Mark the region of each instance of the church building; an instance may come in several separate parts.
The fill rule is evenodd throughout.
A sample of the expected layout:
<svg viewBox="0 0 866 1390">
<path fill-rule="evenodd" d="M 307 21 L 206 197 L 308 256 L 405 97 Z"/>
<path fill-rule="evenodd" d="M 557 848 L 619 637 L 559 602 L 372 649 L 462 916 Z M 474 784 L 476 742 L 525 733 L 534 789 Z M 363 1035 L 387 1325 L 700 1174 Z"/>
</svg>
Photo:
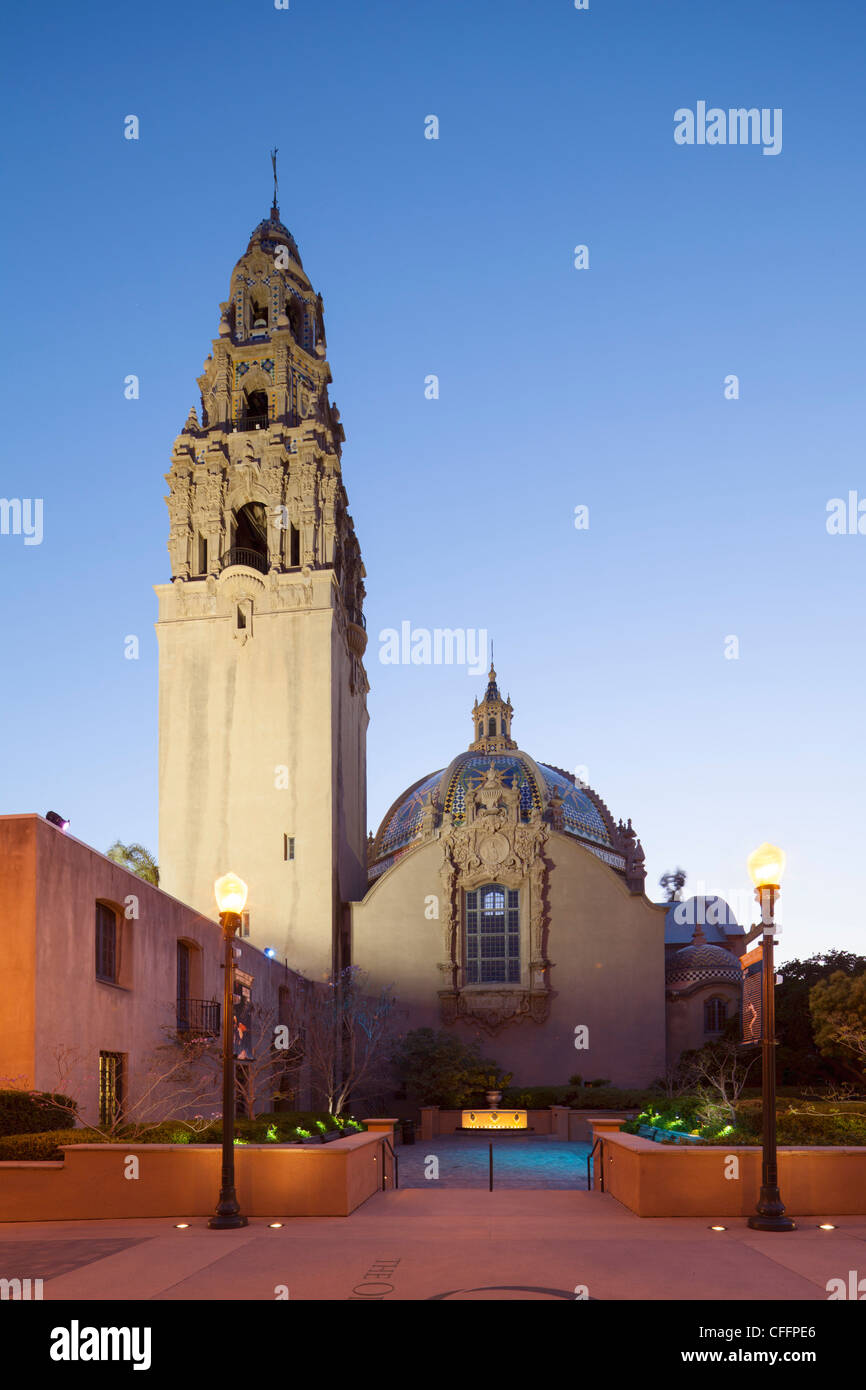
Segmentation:
<svg viewBox="0 0 866 1390">
<path fill-rule="evenodd" d="M 684 1050 L 718 1035 L 739 1006 L 745 934 L 726 908 L 704 924 L 686 904 L 652 903 L 645 891 L 644 852 L 630 820 L 615 819 L 599 796 L 569 773 L 520 749 L 512 734 L 514 711 L 493 670 L 472 709 L 469 747 L 398 795 L 374 836 L 366 827 L 367 674 L 365 670 L 364 568 L 348 505 L 341 460 L 344 431 L 330 397 L 323 308 L 275 202 L 235 267 L 199 385 L 201 399 L 175 443 L 168 475 L 170 582 L 158 585 L 160 866 L 164 889 L 200 912 L 212 913 L 212 881 L 229 866 L 249 883 L 249 942 L 315 979 L 324 979 L 351 963 L 366 971 L 372 988 L 392 987 L 407 1027 L 445 1028 L 480 1043 L 521 1084 L 561 1083 L 574 1073 L 623 1085 L 649 1084 Z"/>
</svg>

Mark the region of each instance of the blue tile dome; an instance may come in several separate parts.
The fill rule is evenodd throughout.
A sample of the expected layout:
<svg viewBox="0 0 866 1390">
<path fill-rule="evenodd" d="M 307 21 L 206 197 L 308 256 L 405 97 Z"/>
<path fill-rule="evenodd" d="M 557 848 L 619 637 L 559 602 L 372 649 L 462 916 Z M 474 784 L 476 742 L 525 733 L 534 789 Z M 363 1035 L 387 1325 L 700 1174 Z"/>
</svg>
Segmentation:
<svg viewBox="0 0 866 1390">
<path fill-rule="evenodd" d="M 270 216 L 259 223 L 251 234 L 248 252 L 257 245 L 270 255 L 280 245 L 286 245 L 293 259 L 302 269 L 302 264 L 297 244 L 293 236 L 280 219 L 276 208 L 272 208 Z"/>
<path fill-rule="evenodd" d="M 607 808 L 589 788 L 575 783 L 568 773 L 549 765 L 537 763 L 520 749 L 487 753 L 471 750 L 458 755 L 448 766 L 420 779 L 399 796 L 387 812 L 374 839 L 370 855 L 371 873 L 377 876 L 422 840 L 424 812 L 432 801 L 438 819 L 445 815 L 457 827 L 465 822 L 467 792 L 481 784 L 491 766 L 501 775 L 504 786 L 518 789 L 521 821 L 527 822 L 534 816 L 546 816 L 558 802 L 560 819 L 557 827 L 564 834 L 582 842 L 617 870 L 626 866 L 619 849 L 615 829 Z"/>
<path fill-rule="evenodd" d="M 368 849 L 368 863 L 371 879 L 386 871 L 398 858 L 421 843 L 437 826 L 461 827 L 466 819 L 468 794 L 484 783 L 490 771 L 497 774 L 505 788 L 518 794 L 519 817 L 525 823 L 543 818 L 558 833 L 577 840 L 616 871 L 627 875 L 631 892 L 643 890 L 643 854 L 630 823 L 616 826 L 604 802 L 589 787 L 561 768 L 538 762 L 518 748 L 511 735 L 512 700 L 501 696 L 492 660 L 483 701 L 475 701 L 471 712 L 473 739 L 467 751 L 458 754 L 445 769 L 429 774 L 409 787 L 390 807 Z"/>
<path fill-rule="evenodd" d="M 724 983 L 741 984 L 742 972 L 739 959 L 723 947 L 700 941 L 675 952 L 666 965 L 666 983 L 668 987 L 681 989 L 692 985 Z"/>
</svg>

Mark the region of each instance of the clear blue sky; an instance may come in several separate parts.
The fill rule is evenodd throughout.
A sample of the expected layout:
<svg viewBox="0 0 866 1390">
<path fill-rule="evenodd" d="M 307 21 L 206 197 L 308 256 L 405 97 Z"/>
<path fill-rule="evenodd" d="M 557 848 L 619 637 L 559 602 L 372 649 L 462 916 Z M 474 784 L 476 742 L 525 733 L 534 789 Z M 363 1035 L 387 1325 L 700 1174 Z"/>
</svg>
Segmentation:
<svg viewBox="0 0 866 1390">
<path fill-rule="evenodd" d="M 269 148 L 280 147 L 282 214 L 324 299 L 333 389 L 347 432 L 343 471 L 368 571 L 370 827 L 404 786 L 445 763 L 470 741 L 468 709 L 484 682 L 459 669 L 380 665 L 377 634 L 388 626 L 487 628 L 515 708 L 514 735 L 533 756 L 569 769 L 581 764 L 615 816 L 631 816 L 647 851 L 650 894 L 662 870 L 682 864 L 690 882 L 734 899 L 748 888 L 744 856 L 765 838 L 788 849 L 781 956 L 866 946 L 859 888 L 863 826 L 864 536 L 828 536 L 826 502 L 866 488 L 863 460 L 864 7 L 807 0 L 592 0 L 584 13 L 567 0 L 378 0 L 163 4 L 143 6 L 7 6 L 3 104 L 4 422 L 0 496 L 44 498 L 44 543 L 0 535 L 4 635 L 2 811 L 63 811 L 77 836 L 103 849 L 117 836 L 157 847 L 155 598 L 151 586 L 168 578 L 164 473 L 196 389 L 234 263 L 270 202 Z M 783 151 L 674 144 L 674 110 L 698 103 L 783 109 Z M 140 375 L 141 399 L 124 400 L 126 374 Z M 590 269 L 573 269 L 575 244 L 590 246 Z M 141 659 L 124 660 L 125 635 L 140 636 Z M 740 376 L 740 400 L 723 398 L 726 374 Z M 140 117 L 140 140 L 122 138 L 127 114 Z M 440 400 L 424 399 L 427 374 L 440 376 Z M 576 505 L 590 506 L 589 531 L 573 527 Z M 424 140 L 426 115 L 439 116 L 440 140 Z M 740 659 L 724 659 L 727 636 L 739 637 Z"/>
</svg>

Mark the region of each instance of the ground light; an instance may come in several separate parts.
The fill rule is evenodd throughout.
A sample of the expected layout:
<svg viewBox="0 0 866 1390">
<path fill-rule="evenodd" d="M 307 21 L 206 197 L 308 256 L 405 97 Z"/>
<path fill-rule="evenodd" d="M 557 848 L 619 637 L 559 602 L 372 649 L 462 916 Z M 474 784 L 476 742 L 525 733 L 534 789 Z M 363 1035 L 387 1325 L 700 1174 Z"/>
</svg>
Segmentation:
<svg viewBox="0 0 866 1390">
<path fill-rule="evenodd" d="M 224 997 L 222 1027 L 223 1047 L 222 1165 L 221 1188 L 216 1213 L 207 1223 L 210 1229 L 233 1229 L 246 1226 L 249 1222 L 241 1212 L 235 1189 L 234 1146 L 235 1076 L 234 1065 L 234 989 L 234 937 L 241 925 L 241 917 L 247 898 L 247 885 L 236 874 L 228 873 L 215 880 L 214 889 L 224 939 Z"/>
<path fill-rule="evenodd" d="M 822 1223 L 818 1225 L 818 1229 L 829 1231 L 837 1229 L 836 1225 L 829 1223 Z"/>
<path fill-rule="evenodd" d="M 278 1222 L 269 1223 L 269 1229 L 281 1229 L 283 1224 L 284 1223 Z"/>
<path fill-rule="evenodd" d="M 727 1230 L 727 1226 L 718 1224 L 720 1225 L 711 1225 L 709 1228 L 710 1230 L 719 1232 Z"/>
<path fill-rule="evenodd" d="M 765 842 L 749 855 L 747 863 L 749 873 L 755 886 L 755 897 L 760 905 L 763 931 L 762 946 L 762 1184 L 755 1214 L 748 1218 L 748 1227 L 763 1231 L 790 1231 L 796 1229 L 796 1222 L 786 1216 L 778 1185 L 776 1104 L 775 971 L 773 953 L 775 934 L 774 908 L 785 866 L 786 856 L 780 848 Z"/>
<path fill-rule="evenodd" d="M 175 1229 L 189 1229 L 189 1223 L 184 1222 L 180 1223 L 176 1223 Z"/>
</svg>

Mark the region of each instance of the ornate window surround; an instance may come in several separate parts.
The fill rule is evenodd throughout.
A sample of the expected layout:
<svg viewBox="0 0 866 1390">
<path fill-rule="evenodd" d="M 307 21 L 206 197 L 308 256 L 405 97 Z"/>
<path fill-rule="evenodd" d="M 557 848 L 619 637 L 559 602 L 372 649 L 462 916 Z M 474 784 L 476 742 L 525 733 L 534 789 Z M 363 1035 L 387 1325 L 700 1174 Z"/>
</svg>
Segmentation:
<svg viewBox="0 0 866 1390">
<path fill-rule="evenodd" d="M 543 1022 L 549 1014 L 550 992 L 547 941 L 549 922 L 547 903 L 548 864 L 543 853 L 549 830 L 537 814 L 527 823 L 521 822 L 518 790 L 504 785 L 501 773 L 491 766 L 484 781 L 468 794 L 466 822 L 458 827 L 443 823 L 440 839 L 444 856 L 440 870 L 444 910 L 442 915 L 444 958 L 440 965 L 444 986 L 439 992 L 443 1022 L 453 1023 L 464 1017 L 492 1034 L 508 1023 L 525 1021 Z M 465 893 L 494 882 L 520 892 L 521 983 L 467 983 L 465 964 Z"/>
</svg>

